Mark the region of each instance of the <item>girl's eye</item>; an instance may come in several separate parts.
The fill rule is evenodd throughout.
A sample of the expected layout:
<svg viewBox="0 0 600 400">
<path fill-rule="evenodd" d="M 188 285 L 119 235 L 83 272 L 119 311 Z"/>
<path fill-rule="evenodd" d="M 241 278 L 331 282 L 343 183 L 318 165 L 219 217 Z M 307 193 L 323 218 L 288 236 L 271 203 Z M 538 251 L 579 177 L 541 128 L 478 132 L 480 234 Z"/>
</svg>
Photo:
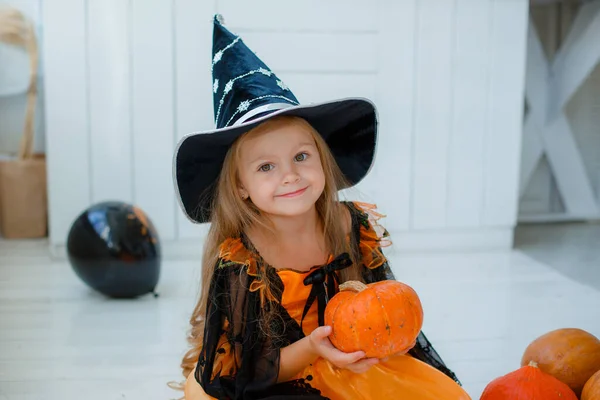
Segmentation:
<svg viewBox="0 0 600 400">
<path fill-rule="evenodd" d="M 273 167 L 273 165 L 271 164 L 264 164 L 259 167 L 259 171 L 266 172 L 270 171 Z"/>
<path fill-rule="evenodd" d="M 308 156 L 308 154 L 303 152 L 304 153 L 299 153 L 299 154 L 295 156 L 295 161 L 300 162 L 306 160 Z"/>
</svg>

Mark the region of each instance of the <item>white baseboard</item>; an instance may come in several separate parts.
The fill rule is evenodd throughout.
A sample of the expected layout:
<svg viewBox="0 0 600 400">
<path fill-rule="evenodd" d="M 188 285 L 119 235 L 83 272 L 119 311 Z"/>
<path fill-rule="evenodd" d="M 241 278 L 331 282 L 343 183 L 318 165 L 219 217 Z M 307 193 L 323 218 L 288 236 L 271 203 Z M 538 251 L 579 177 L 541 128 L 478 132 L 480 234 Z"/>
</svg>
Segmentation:
<svg viewBox="0 0 600 400">
<path fill-rule="evenodd" d="M 401 232 L 390 232 L 393 247 L 395 252 L 414 253 L 432 252 L 489 251 L 497 251 L 510 250 L 513 245 L 513 228 L 475 228 L 473 229 L 447 229 Z M 161 246 L 164 259 L 195 259 L 200 260 L 202 254 L 203 238 L 163 242 Z M 66 259 L 66 249 L 64 245 L 49 246 L 52 257 L 58 259 Z"/>
<path fill-rule="evenodd" d="M 600 213 L 596 214 L 586 215 L 576 215 L 568 213 L 545 213 L 541 214 L 522 214 L 518 216 L 518 223 L 549 223 L 572 222 L 583 222 L 587 221 L 591 222 L 600 221 Z"/>
</svg>

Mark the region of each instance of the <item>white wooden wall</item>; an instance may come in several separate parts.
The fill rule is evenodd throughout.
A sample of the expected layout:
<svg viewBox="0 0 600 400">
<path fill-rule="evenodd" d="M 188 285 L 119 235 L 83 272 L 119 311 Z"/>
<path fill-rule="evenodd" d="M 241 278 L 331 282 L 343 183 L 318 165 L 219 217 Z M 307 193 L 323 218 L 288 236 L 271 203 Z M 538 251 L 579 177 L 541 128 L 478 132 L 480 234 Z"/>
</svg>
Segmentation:
<svg viewBox="0 0 600 400">
<path fill-rule="evenodd" d="M 293 90 L 302 103 L 346 96 L 366 96 L 378 102 L 381 127 L 377 166 L 359 188 L 363 200 L 375 201 L 388 216 L 385 222 L 400 249 L 510 247 L 513 227 L 516 222 L 528 4 L 527 0 L 381 0 L 377 1 L 339 0 L 306 0 L 299 2 L 228 0 L 54 0 L 43 3 L 44 45 L 51 243 L 57 247 L 63 246 L 71 223 L 77 214 L 92 203 L 112 199 L 137 203 L 157 225 L 162 241 L 173 244 L 197 243 L 204 229 L 188 222 L 176 206 L 171 175 L 171 159 L 174 145 L 183 134 L 213 127 L 210 66 L 213 13 L 222 13 L 229 28 L 240 35 Z"/>
</svg>

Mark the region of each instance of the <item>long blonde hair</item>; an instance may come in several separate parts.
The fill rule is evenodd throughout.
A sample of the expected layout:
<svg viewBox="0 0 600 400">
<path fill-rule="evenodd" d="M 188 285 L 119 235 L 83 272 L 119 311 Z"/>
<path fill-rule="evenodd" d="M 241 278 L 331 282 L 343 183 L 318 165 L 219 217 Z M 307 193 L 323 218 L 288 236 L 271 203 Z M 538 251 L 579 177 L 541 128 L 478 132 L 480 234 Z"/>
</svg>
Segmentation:
<svg viewBox="0 0 600 400">
<path fill-rule="evenodd" d="M 276 125 L 288 123 L 299 123 L 309 129 L 315 141 L 320 157 L 325 177 L 325 186 L 322 194 L 315 204 L 321 223 L 327 248 L 334 256 L 348 251 L 355 262 L 358 258 L 356 249 L 352 249 L 347 239 L 346 211 L 339 204 L 338 191 L 348 185 L 328 146 L 318 132 L 306 120 L 296 117 L 283 116 L 273 118 L 258 126 L 238 139 L 228 151 L 222 168 L 212 206 L 211 225 L 205 244 L 202 261 L 202 279 L 200 296 L 190 319 L 191 328 L 187 340 L 191 347 L 184 356 L 181 365 L 185 378 L 195 368 L 202 348 L 205 318 L 209 288 L 218 258 L 220 244 L 227 238 L 237 237 L 254 223 L 269 229 L 269 224 L 262 218 L 258 209 L 249 201 L 241 199 L 239 194 L 238 165 L 241 147 L 250 134 L 260 133 Z M 341 271 L 339 279 L 343 282 L 349 280 L 362 280 L 356 262 L 351 267 Z M 267 286 L 273 292 L 273 282 L 268 280 L 269 274 L 261 274 Z M 271 311 L 263 309 L 265 320 L 270 320 L 273 316 Z"/>
</svg>

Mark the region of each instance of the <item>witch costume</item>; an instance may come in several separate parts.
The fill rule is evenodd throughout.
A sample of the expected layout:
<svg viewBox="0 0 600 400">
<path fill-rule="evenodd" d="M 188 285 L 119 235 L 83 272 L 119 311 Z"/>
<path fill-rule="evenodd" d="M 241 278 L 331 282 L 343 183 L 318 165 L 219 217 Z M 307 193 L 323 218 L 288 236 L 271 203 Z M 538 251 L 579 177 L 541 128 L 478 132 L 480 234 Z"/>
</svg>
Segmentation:
<svg viewBox="0 0 600 400">
<path fill-rule="evenodd" d="M 281 349 L 308 335 L 322 323 L 326 301 L 337 292 L 337 274 L 352 263 L 347 255 L 330 255 L 328 263 L 303 271 L 276 269 L 265 262 L 246 235 L 242 233 L 237 237 L 228 238 L 220 245 L 219 256 L 209 290 L 203 345 L 194 376 L 208 398 L 245 400 L 264 399 L 468 399 L 454 373 L 448 369 L 422 332 L 407 355 L 391 357 L 360 374 L 337 368 L 321 357 L 288 382 L 277 383 Z M 216 130 L 188 134 L 178 144 L 174 159 L 174 180 L 180 206 L 188 218 L 195 223 L 210 222 L 210 212 L 219 175 L 227 152 L 235 140 L 264 121 L 279 115 L 297 116 L 306 120 L 324 138 L 350 185 L 354 185 L 366 176 L 374 162 L 377 128 L 376 108 L 370 100 L 359 98 L 349 98 L 317 104 L 301 105 L 287 85 L 281 80 L 236 36 L 224 27 L 220 16 L 214 16 L 212 74 Z M 380 216 L 373 205 L 355 202 L 343 202 L 351 217 L 352 227 L 347 239 L 360 256 L 361 273 L 366 283 L 395 279 L 381 248 L 387 244 L 387 231 L 377 223 Z M 260 322 L 266 308 L 277 311 L 266 334 Z M 275 286 L 269 289 L 264 281 L 267 276 Z"/>
</svg>

